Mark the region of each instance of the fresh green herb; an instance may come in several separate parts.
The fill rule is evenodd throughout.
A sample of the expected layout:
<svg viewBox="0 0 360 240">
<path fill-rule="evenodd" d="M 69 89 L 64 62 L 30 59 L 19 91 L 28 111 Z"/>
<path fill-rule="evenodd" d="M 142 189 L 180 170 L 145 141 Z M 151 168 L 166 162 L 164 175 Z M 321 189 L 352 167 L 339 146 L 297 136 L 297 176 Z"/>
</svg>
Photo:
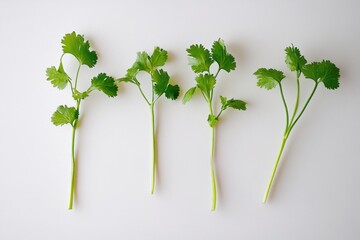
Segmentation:
<svg viewBox="0 0 360 240">
<path fill-rule="evenodd" d="M 107 96 L 112 97 L 116 96 L 118 88 L 113 78 L 108 76 L 103 72 L 92 78 L 90 87 L 86 91 L 81 92 L 77 89 L 77 85 L 80 71 L 80 68 L 85 65 L 91 68 L 94 67 L 97 61 L 97 55 L 95 51 L 91 51 L 89 42 L 85 40 L 83 35 L 79 35 L 74 32 L 64 35 L 61 42 L 62 44 L 63 53 L 60 58 L 60 64 L 57 69 L 54 65 L 46 70 L 47 80 L 51 82 L 53 86 L 63 90 L 68 85 L 69 85 L 77 107 L 69 107 L 65 105 L 59 106 L 52 116 L 51 119 L 54 125 L 59 126 L 70 124 L 72 127 L 72 173 L 69 205 L 69 209 L 73 209 L 73 203 L 75 183 L 76 166 L 75 151 L 75 142 L 76 130 L 78 126 L 80 105 L 83 100 L 88 97 L 93 90 L 98 90 L 104 92 Z M 66 53 L 73 55 L 78 60 L 79 64 L 76 75 L 74 80 L 65 72 L 62 61 L 63 57 Z"/>
<path fill-rule="evenodd" d="M 324 60 L 320 62 L 315 62 L 308 64 L 304 56 L 302 55 L 297 47 L 292 46 L 285 48 L 286 59 L 285 57 L 285 62 L 290 70 L 296 72 L 297 93 L 292 115 L 289 115 L 289 109 L 283 92 L 282 83 L 281 83 L 285 76 L 280 70 L 261 68 L 254 73 L 258 80 L 257 85 L 268 90 L 275 88 L 278 84 L 285 111 L 286 119 L 286 124 L 280 149 L 275 162 L 270 180 L 269 180 L 263 201 L 265 204 L 269 196 L 270 191 L 276 172 L 279 162 L 288 138 L 293 128 L 303 114 L 314 94 L 319 84 L 323 83 L 326 89 L 337 89 L 339 85 L 340 70 L 334 64 L 327 60 Z M 302 73 L 305 78 L 314 80 L 314 87 L 307 100 L 299 111 L 300 93 L 300 77 Z"/>
<path fill-rule="evenodd" d="M 166 98 L 173 100 L 178 98 L 180 89 L 178 85 L 170 85 L 170 77 L 167 72 L 158 68 L 164 66 L 168 58 L 168 52 L 156 46 L 151 56 L 144 52 L 138 52 L 136 60 L 132 67 L 127 70 L 125 77 L 118 79 L 117 82 L 126 82 L 134 84 L 137 86 L 142 96 L 148 105 L 149 105 L 151 114 L 152 132 L 153 157 L 152 160 L 152 175 L 151 194 L 154 194 L 156 173 L 157 165 L 157 151 L 155 129 L 155 116 L 154 112 L 155 104 L 160 97 L 164 94 Z M 143 71 L 149 74 L 151 78 L 151 95 L 148 99 L 145 94 L 138 79 L 137 78 L 137 74 L 142 71 Z"/>
<path fill-rule="evenodd" d="M 228 72 L 235 69 L 236 65 L 234 57 L 226 51 L 226 47 L 223 40 L 219 39 L 212 44 L 211 52 L 202 45 L 191 45 L 187 50 L 189 58 L 189 64 L 194 72 L 197 74 L 195 78 L 196 85 L 188 90 L 183 97 L 183 102 L 184 104 L 190 101 L 196 90 L 199 89 L 203 96 L 209 107 L 209 114 L 207 120 L 211 129 L 211 142 L 212 142 L 210 158 L 212 186 L 212 211 L 216 210 L 217 191 L 215 169 L 215 127 L 219 121 L 220 117 L 224 110 L 230 107 L 239 110 L 246 110 L 246 104 L 244 101 L 235 99 L 227 99 L 226 97 L 220 96 L 221 104 L 221 108 L 218 114 L 215 114 L 213 107 L 213 101 L 214 89 L 218 75 L 221 70 Z M 210 68 L 214 61 L 218 64 L 218 68 L 215 74 L 211 73 Z"/>
</svg>

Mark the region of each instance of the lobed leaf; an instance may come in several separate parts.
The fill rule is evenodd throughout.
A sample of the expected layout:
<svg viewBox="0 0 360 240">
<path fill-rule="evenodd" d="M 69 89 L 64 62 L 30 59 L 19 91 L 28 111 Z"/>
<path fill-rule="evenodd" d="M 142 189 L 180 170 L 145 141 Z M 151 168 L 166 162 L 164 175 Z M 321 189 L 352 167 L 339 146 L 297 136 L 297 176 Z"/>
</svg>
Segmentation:
<svg viewBox="0 0 360 240">
<path fill-rule="evenodd" d="M 168 54 L 166 50 L 159 48 L 161 47 L 156 47 L 154 50 L 154 51 L 149 60 L 152 67 L 154 70 L 156 67 L 163 66 L 164 66 L 168 58 Z"/>
<path fill-rule="evenodd" d="M 230 107 L 234 109 L 241 110 L 246 110 L 246 102 L 242 101 L 243 100 L 233 99 L 229 99 L 227 103 L 228 107 Z"/>
<path fill-rule="evenodd" d="M 69 76 L 66 74 L 62 66 L 62 64 L 61 63 L 59 69 L 55 69 L 57 68 L 54 66 L 51 67 L 46 69 L 47 80 L 49 80 L 53 86 L 58 88 L 60 89 L 64 89 L 67 85 L 69 80 Z"/>
<path fill-rule="evenodd" d="M 302 54 L 301 56 L 300 50 L 292 45 L 292 46 L 286 48 L 285 51 L 286 55 L 285 62 L 291 71 L 302 71 L 303 68 L 307 62 L 307 61 Z"/>
<path fill-rule="evenodd" d="M 213 63 L 209 50 L 205 49 L 205 48 L 201 43 L 200 45 L 196 44 L 195 45 L 191 45 L 186 51 L 188 52 L 189 60 L 189 64 L 195 73 L 200 73 L 205 71 L 209 72 L 211 64 Z"/>
<path fill-rule="evenodd" d="M 108 96 L 111 97 L 115 97 L 117 94 L 118 88 L 113 78 L 109 76 L 108 77 L 105 73 L 101 73 L 97 75 L 99 76 L 94 77 L 91 81 L 91 89 L 96 89 L 103 92 Z"/>
<path fill-rule="evenodd" d="M 62 48 L 64 53 L 68 53 L 73 55 L 73 56 L 77 58 L 80 63 L 80 64 L 89 66 L 90 68 L 94 67 L 97 61 L 97 55 L 95 51 L 90 51 L 90 46 L 89 41 L 85 41 L 84 36 L 82 35 L 77 34 L 73 31 L 72 33 L 69 33 L 64 36 L 61 42 L 63 44 Z"/>
<path fill-rule="evenodd" d="M 246 110 L 246 102 L 242 101 L 243 100 L 233 99 L 227 100 L 227 98 L 222 96 L 220 96 L 221 101 L 222 105 L 222 110 L 224 110 L 228 108 L 228 107 L 233 108 L 239 110 Z"/>
<path fill-rule="evenodd" d="M 151 64 L 149 60 L 149 57 L 147 53 L 143 51 L 144 52 L 138 52 L 137 54 L 137 58 L 135 64 L 134 63 L 133 68 L 137 69 L 139 71 L 145 71 L 149 73 L 151 72 Z"/>
<path fill-rule="evenodd" d="M 67 124 L 69 124 L 73 125 L 74 121 L 78 119 L 78 111 L 73 107 L 67 107 L 66 105 L 62 105 L 57 108 L 57 109 L 53 114 L 51 118 L 51 122 L 52 121 L 54 125 L 59 126 Z"/>
<path fill-rule="evenodd" d="M 259 68 L 254 74 L 257 78 L 258 79 L 257 86 L 270 90 L 274 88 L 277 84 L 281 82 L 281 80 L 285 78 L 285 75 L 280 71 L 275 69 L 271 69 Z"/>
<path fill-rule="evenodd" d="M 180 89 L 178 85 L 173 85 L 169 84 L 165 92 L 165 97 L 172 100 L 176 100 L 177 99 L 179 95 Z"/>
<path fill-rule="evenodd" d="M 321 62 L 314 62 L 310 64 L 305 65 L 304 70 L 303 68 L 303 73 L 305 77 L 306 78 L 314 80 L 316 82 L 323 82 L 324 86 L 328 89 L 329 89 L 333 90 L 338 88 L 339 86 L 340 71 L 338 67 L 334 64 L 328 60 L 324 60 Z"/>
<path fill-rule="evenodd" d="M 228 72 L 235 69 L 236 68 L 236 64 L 235 59 L 232 55 L 227 52 L 226 47 L 223 40 L 221 38 L 213 43 L 211 51 L 213 60 L 215 60 L 218 64 L 220 69 L 222 69 Z"/>
<path fill-rule="evenodd" d="M 155 82 L 155 86 L 154 87 L 155 93 L 159 96 L 163 94 L 167 88 L 168 86 L 170 77 L 169 76 L 167 72 L 161 69 L 159 70 L 155 70 L 152 77 L 153 82 Z"/>
<path fill-rule="evenodd" d="M 139 71 L 136 67 L 133 66 L 127 70 L 126 77 L 132 80 L 136 79 L 136 77 Z"/>
<path fill-rule="evenodd" d="M 207 98 L 209 101 L 211 97 L 211 92 L 213 89 L 216 83 L 216 81 L 215 77 L 211 74 L 199 74 L 195 79 L 197 83 L 197 86 L 203 93 Z"/>
<path fill-rule="evenodd" d="M 221 103 L 222 105 L 222 109 L 223 107 L 224 106 L 225 106 L 227 102 L 227 98 L 222 96 L 220 96 Z"/>
<path fill-rule="evenodd" d="M 312 63 L 305 65 L 302 72 L 305 78 L 311 79 L 317 82 L 320 77 L 318 71 L 320 63 L 318 62 L 312 62 Z"/>
</svg>

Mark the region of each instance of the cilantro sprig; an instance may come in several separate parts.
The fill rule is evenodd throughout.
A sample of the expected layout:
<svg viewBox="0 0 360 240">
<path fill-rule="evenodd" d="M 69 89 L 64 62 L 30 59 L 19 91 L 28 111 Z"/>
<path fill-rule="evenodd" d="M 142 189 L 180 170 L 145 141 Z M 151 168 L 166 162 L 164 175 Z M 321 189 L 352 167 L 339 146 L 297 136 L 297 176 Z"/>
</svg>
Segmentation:
<svg viewBox="0 0 360 240">
<path fill-rule="evenodd" d="M 78 126 L 81 102 L 89 96 L 92 91 L 97 90 L 101 91 L 110 97 L 116 96 L 118 88 L 113 78 L 103 73 L 101 73 L 91 79 L 91 84 L 87 90 L 83 92 L 80 92 L 77 87 L 78 80 L 81 67 L 85 65 L 92 69 L 96 65 L 98 57 L 95 51 L 90 50 L 90 42 L 85 40 L 83 35 L 76 34 L 75 31 L 71 33 L 65 34 L 61 41 L 63 53 L 60 58 L 60 63 L 58 69 L 54 66 L 46 69 L 47 80 L 50 81 L 53 86 L 59 89 L 65 89 L 69 84 L 76 107 L 69 107 L 65 105 L 59 106 L 52 116 L 51 120 L 55 126 L 60 126 L 68 124 L 72 126 L 72 172 L 70 193 L 69 206 L 69 210 L 73 209 L 73 204 L 75 184 L 76 165 L 75 152 L 75 144 L 76 130 Z M 62 59 L 65 54 L 70 54 L 77 59 L 79 63 L 75 79 L 72 79 L 64 70 Z"/>
<path fill-rule="evenodd" d="M 157 164 L 157 146 L 155 130 L 155 115 L 154 111 L 156 102 L 158 101 L 161 96 L 165 95 L 165 97 L 172 100 L 176 100 L 178 98 L 180 90 L 179 86 L 170 84 L 170 77 L 168 73 L 164 70 L 158 67 L 163 67 L 168 59 L 168 55 L 167 51 L 159 47 L 155 47 L 153 53 L 150 55 L 144 51 L 137 53 L 137 57 L 134 64 L 127 71 L 125 77 L 117 79 L 118 83 L 124 82 L 131 83 L 137 86 L 142 96 L 150 108 L 151 115 L 152 133 L 152 145 L 153 149 L 152 164 L 152 173 L 151 194 L 154 194 Z M 139 72 L 146 72 L 151 78 L 151 92 L 150 97 L 146 97 L 146 95 L 143 90 L 140 82 L 137 77 Z"/>
<path fill-rule="evenodd" d="M 183 97 L 183 104 L 189 102 L 198 88 L 209 106 L 209 114 L 207 120 L 211 129 L 211 143 L 212 143 L 210 156 L 212 187 L 212 205 L 211 210 L 216 211 L 217 191 L 215 168 L 215 128 L 219 121 L 221 115 L 226 109 L 231 108 L 239 110 L 246 110 L 246 102 L 236 99 L 228 99 L 220 95 L 221 109 L 216 115 L 213 108 L 213 100 L 214 90 L 217 80 L 218 75 L 221 70 L 229 72 L 236 68 L 236 63 L 234 57 L 228 53 L 223 40 L 220 39 L 214 42 L 210 51 L 201 44 L 196 44 L 192 45 L 186 50 L 189 57 L 189 64 L 196 75 L 195 79 L 196 85 L 188 90 Z M 218 66 L 216 73 L 212 73 L 210 69 L 214 61 Z"/>
<path fill-rule="evenodd" d="M 290 115 L 288 105 L 283 92 L 282 81 L 285 77 L 284 72 L 274 69 L 259 68 L 254 74 L 258 80 L 257 85 L 268 90 L 274 89 L 278 84 L 285 111 L 286 119 L 286 124 L 279 152 L 276 159 L 270 179 L 268 183 L 264 198 L 263 203 L 267 202 L 277 169 L 280 160 L 288 138 L 292 130 L 303 114 L 318 87 L 320 83 L 323 83 L 325 88 L 332 90 L 337 89 L 339 86 L 340 70 L 333 63 L 328 60 L 324 60 L 320 62 L 313 62 L 307 65 L 307 61 L 303 55 L 301 55 L 300 50 L 292 45 L 285 49 L 285 62 L 290 70 L 296 73 L 296 79 L 297 93 L 292 115 Z M 314 87 L 302 108 L 299 108 L 300 98 L 300 78 L 302 74 L 306 79 L 310 79 L 314 81 Z"/>
</svg>

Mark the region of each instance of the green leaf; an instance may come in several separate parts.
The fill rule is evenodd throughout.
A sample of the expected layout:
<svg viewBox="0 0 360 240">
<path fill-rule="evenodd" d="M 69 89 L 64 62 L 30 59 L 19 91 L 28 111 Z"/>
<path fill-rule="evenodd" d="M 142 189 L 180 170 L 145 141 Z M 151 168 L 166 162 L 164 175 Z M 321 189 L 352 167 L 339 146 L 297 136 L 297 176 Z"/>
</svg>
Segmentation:
<svg viewBox="0 0 360 240">
<path fill-rule="evenodd" d="M 227 98 L 222 96 L 220 96 L 221 101 L 222 105 L 222 110 L 226 110 L 228 107 L 233 108 L 239 110 L 246 110 L 246 102 L 245 102 L 241 100 L 233 99 L 227 100 Z"/>
<path fill-rule="evenodd" d="M 328 60 L 324 60 L 321 62 L 314 62 L 310 64 L 305 65 L 304 70 L 303 68 L 303 73 L 305 77 L 306 78 L 314 80 L 316 82 L 323 82 L 325 87 L 332 90 L 337 89 L 339 86 L 339 82 L 340 72 L 339 68 L 337 68 L 335 64 L 334 64 Z"/>
<path fill-rule="evenodd" d="M 340 71 L 338 67 L 334 64 L 328 60 L 323 60 L 320 64 L 319 69 L 320 77 L 320 81 L 323 82 L 325 87 L 332 90 L 337 89 L 339 86 Z"/>
<path fill-rule="evenodd" d="M 126 74 L 125 77 L 121 78 L 115 80 L 115 82 L 119 83 L 122 82 L 130 82 L 136 84 L 138 84 L 138 82 L 136 78 L 137 75 L 139 71 L 136 66 L 132 66 L 132 67 L 128 69 Z"/>
<path fill-rule="evenodd" d="M 301 56 L 300 50 L 292 45 L 291 47 L 287 47 L 285 50 L 286 54 L 285 62 L 291 71 L 302 71 L 303 68 L 307 62 L 307 61 L 302 54 Z"/>
<path fill-rule="evenodd" d="M 149 60 L 153 69 L 160 66 L 164 66 L 166 61 L 167 61 L 168 57 L 167 51 L 158 47 L 157 46 L 154 50 L 154 51 Z"/>
<path fill-rule="evenodd" d="M 80 63 L 80 64 L 89 66 L 90 68 L 94 67 L 97 61 L 97 55 L 95 51 L 90 51 L 90 46 L 89 41 L 85 41 L 85 40 L 83 35 L 79 35 L 74 32 L 71 33 L 67 34 L 63 37 L 63 38 L 61 42 L 63 44 L 62 48 L 64 53 L 69 53 L 76 57 Z"/>
<path fill-rule="evenodd" d="M 257 78 L 258 80 L 257 85 L 262 88 L 264 88 L 268 90 L 273 89 L 277 84 L 281 82 L 281 80 L 285 78 L 285 75 L 280 71 L 274 69 L 270 69 L 260 68 L 254 74 Z"/>
<path fill-rule="evenodd" d="M 235 99 L 231 99 L 227 101 L 227 106 L 234 109 L 241 110 L 246 110 L 246 102 L 245 102 L 241 100 Z"/>
<path fill-rule="evenodd" d="M 182 101 L 183 104 L 188 103 L 186 102 L 190 101 L 196 90 L 196 87 L 192 87 L 194 88 L 190 88 L 185 94 Z"/>
<path fill-rule="evenodd" d="M 58 70 L 57 70 L 55 66 L 53 66 L 49 68 L 47 68 L 46 73 L 48 78 L 46 79 L 52 82 L 50 83 L 55 87 L 60 88 L 58 89 L 63 89 L 67 86 L 69 79 L 68 75 L 64 72 L 62 65 L 61 63 L 60 66 Z"/>
<path fill-rule="evenodd" d="M 226 106 L 227 100 L 227 98 L 222 96 L 220 96 L 221 104 L 222 104 L 222 108 Z"/>
<path fill-rule="evenodd" d="M 203 93 L 207 98 L 209 101 L 211 97 L 211 92 L 213 89 L 216 83 L 216 80 L 212 74 L 199 74 L 195 79 L 197 83 L 197 86 Z"/>
<path fill-rule="evenodd" d="M 57 108 L 57 109 L 53 114 L 51 118 L 52 123 L 57 126 L 61 125 L 70 124 L 73 126 L 74 121 L 78 119 L 78 111 L 73 107 L 67 107 L 66 105 L 62 105 Z"/>
<path fill-rule="evenodd" d="M 113 78 L 108 76 L 104 73 L 101 73 L 97 75 L 99 76 L 94 77 L 91 81 L 91 88 L 89 89 L 96 89 L 103 92 L 108 96 L 111 97 L 115 97 L 117 94 L 118 88 Z"/>
<path fill-rule="evenodd" d="M 318 71 L 320 63 L 318 62 L 313 62 L 310 64 L 308 64 L 304 66 L 302 73 L 303 73 L 305 78 L 311 79 L 317 82 L 320 77 Z"/>
<path fill-rule="evenodd" d="M 213 43 L 211 51 L 212 51 L 212 57 L 218 64 L 220 69 L 222 69 L 228 72 L 235 69 L 236 67 L 235 59 L 232 55 L 227 52 L 226 47 L 223 40 L 221 38 Z"/>
<path fill-rule="evenodd" d="M 73 89 L 73 92 L 74 90 L 72 97 L 73 95 L 74 100 L 80 100 L 80 99 L 82 100 L 88 97 L 89 96 L 89 92 L 87 91 L 83 92 L 79 92 L 77 89 Z"/>
<path fill-rule="evenodd" d="M 139 71 L 136 67 L 133 66 L 127 70 L 126 77 L 132 80 L 136 79 L 136 77 Z"/>
<path fill-rule="evenodd" d="M 149 73 L 150 73 L 151 69 L 151 64 L 149 60 L 149 57 L 147 53 L 143 51 L 144 52 L 138 52 L 137 54 L 137 58 L 135 63 L 132 68 L 134 68 L 138 70 L 139 71 L 145 71 Z M 132 71 L 134 71 L 133 69 Z"/>
<path fill-rule="evenodd" d="M 155 82 L 155 84 L 154 88 L 155 92 L 158 96 L 162 95 L 165 91 L 167 89 L 170 77 L 169 76 L 167 72 L 161 69 L 159 70 L 155 70 L 152 77 L 153 82 Z"/>
<path fill-rule="evenodd" d="M 178 98 L 180 91 L 180 89 L 178 85 L 173 85 L 169 84 L 165 92 L 165 96 L 167 99 L 176 100 Z"/>
<path fill-rule="evenodd" d="M 202 44 L 198 45 L 197 44 L 195 45 L 191 45 L 186 51 L 188 52 L 189 60 L 189 64 L 195 73 L 200 73 L 205 71 L 209 71 L 210 67 L 213 62 L 209 50 L 205 49 L 203 45 Z"/>
<path fill-rule="evenodd" d="M 209 113 L 208 118 L 207 120 L 210 126 L 210 127 L 214 128 L 218 122 L 218 117 L 217 119 L 214 115 L 210 114 Z"/>
</svg>

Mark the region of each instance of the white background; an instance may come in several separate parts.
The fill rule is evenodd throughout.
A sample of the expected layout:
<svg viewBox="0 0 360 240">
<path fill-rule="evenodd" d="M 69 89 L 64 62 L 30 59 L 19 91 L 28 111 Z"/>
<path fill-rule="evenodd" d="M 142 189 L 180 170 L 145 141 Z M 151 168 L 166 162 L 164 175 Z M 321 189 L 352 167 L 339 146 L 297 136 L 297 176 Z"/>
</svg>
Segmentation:
<svg viewBox="0 0 360 240">
<path fill-rule="evenodd" d="M 359 123 L 360 83 L 359 78 L 360 32 L 359 1 L 313 1 L 151 1 L 0 1 L 0 8 L 0 147 L 0 240 L 23 239 L 157 239 L 277 239 L 328 239 L 360 240 L 360 176 Z M 162 98 L 157 105 L 159 176 L 154 197 L 150 195 L 151 142 L 149 109 L 134 86 L 121 84 L 118 97 L 111 99 L 96 91 L 81 105 L 81 122 L 77 142 L 78 162 L 78 184 L 74 211 L 67 211 L 71 163 L 71 127 L 54 127 L 49 118 L 59 104 L 73 105 L 69 88 L 59 92 L 46 81 L 45 69 L 58 64 L 61 53 L 61 37 L 72 30 L 85 35 L 99 55 L 99 61 L 94 69 L 83 68 L 80 77 L 80 88 L 87 88 L 91 77 L 100 72 L 106 72 L 115 77 L 121 77 L 134 61 L 138 50 L 152 52 L 154 45 L 169 50 L 170 59 L 165 68 L 180 86 L 183 93 L 194 84 L 194 75 L 187 63 L 186 48 L 195 43 L 202 43 L 208 47 L 221 36 L 237 60 L 237 69 L 229 74 L 220 73 L 215 93 L 248 101 L 248 110 L 244 112 L 226 111 L 218 127 L 216 159 L 219 187 L 218 210 L 210 213 L 211 191 L 209 168 L 210 130 L 206 122 L 208 111 L 200 94 L 184 107 L 180 100 L 172 101 Z M 321 85 L 310 105 L 289 139 L 269 202 L 265 206 L 261 202 L 280 142 L 285 118 L 278 89 L 267 91 L 256 86 L 256 79 L 252 74 L 258 67 L 273 67 L 284 71 L 288 77 L 283 84 L 289 103 L 293 103 L 295 86 L 294 74 L 288 71 L 284 62 L 284 48 L 292 43 L 299 47 L 309 61 L 332 60 L 341 70 L 341 84 L 337 91 L 328 91 Z M 313 84 L 310 80 L 302 79 L 302 100 L 306 99 Z M 73 75 L 76 65 L 69 56 L 66 61 L 69 72 Z"/>
</svg>

